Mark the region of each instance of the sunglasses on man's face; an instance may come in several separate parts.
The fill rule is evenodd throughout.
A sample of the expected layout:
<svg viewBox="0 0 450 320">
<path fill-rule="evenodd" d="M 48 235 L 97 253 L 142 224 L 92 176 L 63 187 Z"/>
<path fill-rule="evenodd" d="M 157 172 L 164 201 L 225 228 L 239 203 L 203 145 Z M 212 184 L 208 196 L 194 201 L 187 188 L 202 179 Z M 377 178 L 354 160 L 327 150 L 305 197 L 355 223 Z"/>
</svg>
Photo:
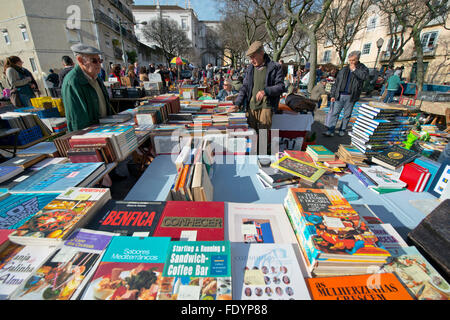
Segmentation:
<svg viewBox="0 0 450 320">
<path fill-rule="evenodd" d="M 104 60 L 100 58 L 89 58 L 89 61 L 94 64 L 99 64 L 103 63 Z"/>
</svg>

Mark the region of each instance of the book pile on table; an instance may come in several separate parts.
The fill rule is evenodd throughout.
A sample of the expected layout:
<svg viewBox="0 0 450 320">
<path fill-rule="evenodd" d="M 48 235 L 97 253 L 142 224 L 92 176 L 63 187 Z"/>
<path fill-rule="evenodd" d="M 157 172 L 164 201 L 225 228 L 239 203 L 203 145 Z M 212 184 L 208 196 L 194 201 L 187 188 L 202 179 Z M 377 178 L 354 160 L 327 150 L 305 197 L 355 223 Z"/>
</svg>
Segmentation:
<svg viewBox="0 0 450 320">
<path fill-rule="evenodd" d="M 168 119 L 168 115 L 170 112 L 168 104 L 158 103 L 146 103 L 135 108 L 136 112 L 135 117 L 135 122 L 139 125 L 150 125 L 154 124 L 165 123 Z"/>
<path fill-rule="evenodd" d="M 308 145 L 306 149 L 306 152 L 311 156 L 314 161 L 318 161 L 322 162 L 329 161 L 334 161 L 336 158 L 335 154 L 331 151 L 325 147 L 321 145 Z"/>
<path fill-rule="evenodd" d="M 284 202 L 286 211 L 296 235 L 309 270 L 316 276 L 351 275 L 371 273 L 370 269 L 382 266 L 390 256 L 389 252 L 378 245 L 378 239 L 339 191 L 326 189 L 290 188 Z"/>
<path fill-rule="evenodd" d="M 404 110 L 388 106 L 380 106 L 374 107 L 367 104 L 363 104 L 359 109 L 359 114 L 354 124 L 350 133 L 352 145 L 356 147 L 367 156 L 370 157 L 387 148 L 390 144 L 394 144 L 406 140 L 407 134 L 411 126 L 407 117 L 404 117 Z"/>
<path fill-rule="evenodd" d="M 405 190 L 407 185 L 400 177 L 401 175 L 401 170 L 394 171 L 383 167 L 382 166 L 374 165 L 366 167 L 358 167 L 353 165 L 349 165 L 348 167 L 354 175 L 358 178 L 360 182 L 370 190 L 380 194 L 388 193 Z"/>
<path fill-rule="evenodd" d="M 68 156 L 72 162 L 80 162 L 91 161 L 95 159 L 99 162 L 111 163 L 111 162 L 124 160 L 137 146 L 137 139 L 134 128 L 133 126 L 119 125 L 102 125 L 80 135 L 75 135 L 71 136 L 69 143 L 71 147 L 68 151 Z"/>
<path fill-rule="evenodd" d="M 367 158 L 365 154 L 361 152 L 358 148 L 352 146 L 346 145 L 344 145 L 340 144 L 338 150 L 336 154 L 339 159 L 349 164 L 360 166 L 367 166 L 367 164 L 363 161 L 367 160 Z"/>
</svg>

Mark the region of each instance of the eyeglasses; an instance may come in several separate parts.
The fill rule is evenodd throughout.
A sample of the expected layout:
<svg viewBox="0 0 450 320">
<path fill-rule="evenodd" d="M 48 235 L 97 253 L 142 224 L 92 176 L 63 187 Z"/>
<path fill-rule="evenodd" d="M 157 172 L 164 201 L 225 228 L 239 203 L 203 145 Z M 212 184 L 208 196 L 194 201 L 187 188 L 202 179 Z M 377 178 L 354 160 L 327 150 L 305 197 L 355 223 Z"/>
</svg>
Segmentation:
<svg viewBox="0 0 450 320">
<path fill-rule="evenodd" d="M 95 58 L 91 58 L 89 59 L 91 63 L 95 64 L 99 64 L 103 63 L 104 60 L 100 58 L 99 59 Z"/>
</svg>

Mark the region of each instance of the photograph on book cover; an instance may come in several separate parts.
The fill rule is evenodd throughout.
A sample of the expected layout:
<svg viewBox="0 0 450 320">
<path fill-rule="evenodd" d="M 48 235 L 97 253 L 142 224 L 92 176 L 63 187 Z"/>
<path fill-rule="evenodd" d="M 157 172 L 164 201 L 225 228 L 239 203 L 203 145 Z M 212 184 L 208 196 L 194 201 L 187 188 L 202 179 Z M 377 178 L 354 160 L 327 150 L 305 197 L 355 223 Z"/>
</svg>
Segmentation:
<svg viewBox="0 0 450 320">
<path fill-rule="evenodd" d="M 300 175 L 308 178 L 312 178 L 320 169 L 310 165 L 297 161 L 287 158 L 281 160 L 278 164 L 279 167 L 283 168 L 292 172 L 294 172 Z"/>
</svg>

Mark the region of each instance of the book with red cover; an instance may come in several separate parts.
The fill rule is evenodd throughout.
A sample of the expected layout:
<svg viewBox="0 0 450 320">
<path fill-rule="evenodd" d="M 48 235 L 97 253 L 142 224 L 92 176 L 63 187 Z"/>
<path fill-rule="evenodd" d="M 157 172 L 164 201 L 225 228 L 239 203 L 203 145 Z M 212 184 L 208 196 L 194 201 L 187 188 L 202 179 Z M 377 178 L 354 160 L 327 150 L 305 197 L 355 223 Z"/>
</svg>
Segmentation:
<svg viewBox="0 0 450 320">
<path fill-rule="evenodd" d="M 195 237 L 189 239 L 196 241 L 224 241 L 224 202 L 206 202 L 176 201 L 167 201 L 160 220 L 153 235 L 155 237 L 170 237 L 174 240 L 185 240 L 185 237 L 193 235 Z"/>
<path fill-rule="evenodd" d="M 307 152 L 301 151 L 289 150 L 285 150 L 284 153 L 289 156 L 305 162 L 315 163 L 314 162 L 312 158 Z"/>
<path fill-rule="evenodd" d="M 407 183 L 407 189 L 413 192 L 422 192 L 423 190 L 422 186 L 426 185 L 425 179 L 428 180 L 429 176 L 429 171 L 426 169 L 414 163 L 409 163 L 404 165 L 400 176 L 400 180 Z"/>
</svg>

